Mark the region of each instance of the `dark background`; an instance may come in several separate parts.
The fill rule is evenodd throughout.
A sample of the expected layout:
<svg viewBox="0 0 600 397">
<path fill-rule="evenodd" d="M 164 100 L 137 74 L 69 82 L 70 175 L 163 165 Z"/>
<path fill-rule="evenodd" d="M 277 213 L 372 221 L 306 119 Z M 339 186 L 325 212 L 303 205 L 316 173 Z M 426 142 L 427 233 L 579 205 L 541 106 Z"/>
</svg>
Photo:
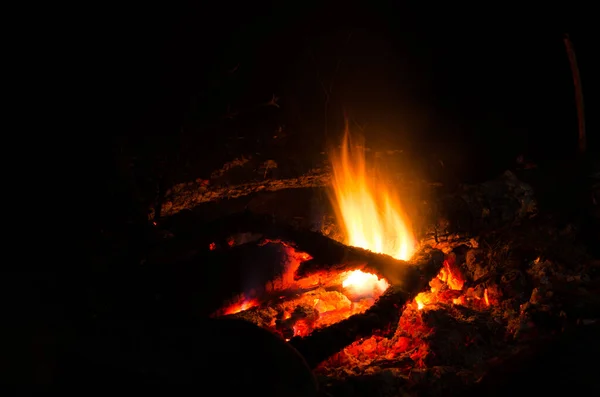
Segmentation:
<svg viewBox="0 0 600 397">
<path fill-rule="evenodd" d="M 133 184 L 142 200 L 151 201 L 157 190 L 157 178 L 166 185 L 205 177 L 237 156 L 258 153 L 266 159 L 291 158 L 299 173 L 313 165 L 327 145 L 338 143 L 346 113 L 353 129 L 365 134 L 369 148 L 402 150 L 412 172 L 431 180 L 473 182 L 488 179 L 514 165 L 519 154 L 548 169 L 561 167 L 572 162 L 577 149 L 577 125 L 572 78 L 562 37 L 569 31 L 577 52 L 588 106 L 596 99 L 590 89 L 591 39 L 580 27 L 570 29 L 571 17 L 586 13 L 571 6 L 534 8 L 416 5 L 385 1 L 380 2 L 330 2 L 242 3 L 200 2 L 177 5 L 98 9 L 91 17 L 102 22 L 85 26 L 92 34 L 83 41 L 81 63 L 91 71 L 82 78 L 82 87 L 92 101 L 95 116 L 89 126 L 94 139 L 88 139 L 91 164 L 103 179 L 117 178 L 99 190 L 130 196 Z M 596 119 L 587 118 L 590 147 L 595 145 Z M 276 94 L 280 108 L 265 105 Z"/>
</svg>

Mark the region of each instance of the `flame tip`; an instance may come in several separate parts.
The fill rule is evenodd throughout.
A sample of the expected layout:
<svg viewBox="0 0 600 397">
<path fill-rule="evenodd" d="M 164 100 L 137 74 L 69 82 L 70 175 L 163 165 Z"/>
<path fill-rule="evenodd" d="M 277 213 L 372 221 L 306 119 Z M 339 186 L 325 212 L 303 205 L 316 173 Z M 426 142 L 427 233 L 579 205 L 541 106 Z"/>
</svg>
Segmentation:
<svg viewBox="0 0 600 397">
<path fill-rule="evenodd" d="M 330 155 L 333 171 L 333 177 L 332 202 L 334 206 L 338 223 L 346 230 L 346 244 L 363 248 L 374 252 L 386 254 L 398 259 L 408 260 L 412 255 L 416 246 L 410 223 L 403 212 L 401 202 L 393 189 L 381 180 L 377 180 L 367 169 L 364 145 L 351 145 L 352 138 L 346 119 L 346 124 L 341 148 Z"/>
</svg>

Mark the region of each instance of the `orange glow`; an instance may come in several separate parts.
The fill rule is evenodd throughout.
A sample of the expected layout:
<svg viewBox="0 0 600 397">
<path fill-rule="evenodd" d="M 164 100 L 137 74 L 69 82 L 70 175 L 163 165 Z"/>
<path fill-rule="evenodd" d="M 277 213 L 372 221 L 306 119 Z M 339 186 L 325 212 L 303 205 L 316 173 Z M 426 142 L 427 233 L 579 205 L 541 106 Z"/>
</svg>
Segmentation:
<svg viewBox="0 0 600 397">
<path fill-rule="evenodd" d="M 488 291 L 487 287 L 484 291 L 484 300 L 487 306 L 491 305 L 490 304 L 488 296 Z"/>
<path fill-rule="evenodd" d="M 443 262 L 443 267 L 437 277 L 442 281 L 448 285 L 452 290 L 462 290 L 464 283 L 464 279 L 460 271 L 455 264 L 454 259 L 448 259 Z"/>
<path fill-rule="evenodd" d="M 417 305 L 417 310 L 422 310 L 425 306 L 430 304 L 433 303 L 433 297 L 431 293 L 425 292 L 421 292 L 416 296 L 414 300 Z"/>
<path fill-rule="evenodd" d="M 295 274 L 302 262 L 312 259 L 310 255 L 295 248 L 286 242 L 275 240 L 264 240 L 259 244 L 281 244 L 285 249 L 285 265 L 283 273 L 275 279 L 267 283 L 262 293 L 269 297 L 278 296 L 282 319 L 287 322 L 293 330 L 294 336 L 305 336 L 309 334 L 315 329 L 328 326 L 343 320 L 353 315 L 365 312 L 385 291 L 389 286 L 388 281 L 373 274 L 357 270 L 342 272 L 320 272 L 295 281 Z M 242 293 L 214 314 L 214 316 L 231 315 L 255 308 L 260 309 L 262 302 L 260 298 L 256 299 L 256 295 L 246 296 Z M 293 296 L 280 295 L 284 291 L 303 291 L 307 292 Z M 302 313 L 310 318 L 294 315 L 295 309 L 301 309 Z M 272 330 L 276 332 L 277 320 L 273 317 L 271 323 Z M 336 290 L 326 290 L 331 287 Z"/>
<path fill-rule="evenodd" d="M 462 290 L 465 280 L 457 265 L 456 266 L 454 257 L 450 257 L 444 261 L 442 268 L 436 277 L 429 282 L 430 287 L 430 291 L 420 293 L 414 298 L 414 302 L 418 310 L 423 310 L 426 306 L 438 303 L 451 303 L 459 305 L 465 305 L 466 301 Z M 486 303 L 489 305 L 486 291 Z"/>
<path fill-rule="evenodd" d="M 354 270 L 348 275 L 342 283 L 342 285 L 351 295 L 358 296 L 366 296 L 380 295 L 389 287 L 389 283 L 385 279 L 381 278 L 374 274 L 366 273 L 360 270 Z"/>
<path fill-rule="evenodd" d="M 232 305 L 228 307 L 224 311 L 224 315 L 228 315 L 238 313 L 249 309 L 258 305 L 258 301 L 254 300 L 245 300 L 245 301 L 235 304 Z"/>
<path fill-rule="evenodd" d="M 414 252 L 416 244 L 412 231 L 402 210 L 401 202 L 391 187 L 376 178 L 373 172 L 368 172 L 366 162 L 364 146 L 354 145 L 351 141 L 347 122 L 343 141 L 339 153 L 332 153 L 331 158 L 333 169 L 333 193 L 332 198 L 338 223 L 344 227 L 346 232 L 346 244 L 389 255 L 395 258 L 405 260 L 409 259 Z"/>
<path fill-rule="evenodd" d="M 287 320 L 294 316 L 290 315 L 296 308 L 309 306 L 319 314 L 313 321 L 297 320 L 293 328 L 295 336 L 305 336 L 309 334 L 315 329 L 325 327 L 341 321 L 353 315 L 365 312 L 385 291 L 390 286 L 386 279 L 380 278 L 376 275 L 356 270 L 355 271 L 339 273 L 337 277 L 329 277 L 327 283 L 322 287 L 342 285 L 342 292 L 334 291 L 328 291 L 324 288 L 319 288 L 303 294 L 296 298 L 281 302 L 280 306 L 284 311 L 283 319 Z"/>
<path fill-rule="evenodd" d="M 422 310 L 424 306 L 423 302 L 420 300 L 416 298 L 415 299 L 415 300 L 417 304 L 418 310 Z"/>
</svg>

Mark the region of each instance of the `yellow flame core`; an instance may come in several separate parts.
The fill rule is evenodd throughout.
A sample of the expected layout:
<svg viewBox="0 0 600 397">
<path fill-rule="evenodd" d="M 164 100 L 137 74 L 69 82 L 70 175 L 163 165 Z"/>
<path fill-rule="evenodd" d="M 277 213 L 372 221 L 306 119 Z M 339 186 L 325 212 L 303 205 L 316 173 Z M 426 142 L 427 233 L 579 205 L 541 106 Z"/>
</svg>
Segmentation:
<svg viewBox="0 0 600 397">
<path fill-rule="evenodd" d="M 337 221 L 345 228 L 348 245 L 364 248 L 375 252 L 387 254 L 397 259 L 408 260 L 415 251 L 415 240 L 406 217 L 402 212 L 402 206 L 393 189 L 376 179 L 374 173 L 367 173 L 364 145 L 352 145 L 347 125 L 340 152 L 332 153 L 331 158 L 333 169 L 333 198 Z"/>
</svg>

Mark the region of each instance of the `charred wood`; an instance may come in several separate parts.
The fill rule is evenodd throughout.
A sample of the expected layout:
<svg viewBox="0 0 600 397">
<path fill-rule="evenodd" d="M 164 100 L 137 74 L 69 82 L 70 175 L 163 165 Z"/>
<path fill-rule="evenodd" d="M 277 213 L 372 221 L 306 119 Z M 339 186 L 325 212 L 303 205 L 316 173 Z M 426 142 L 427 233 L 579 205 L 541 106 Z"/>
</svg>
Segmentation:
<svg viewBox="0 0 600 397">
<path fill-rule="evenodd" d="M 204 203 L 247 196 L 254 193 L 286 189 L 309 188 L 328 186 L 331 180 L 331 171 L 329 167 L 314 168 L 304 175 L 282 179 L 271 179 L 253 180 L 235 185 L 222 183 L 211 185 L 210 181 L 200 179 L 186 183 L 180 183 L 167 190 L 166 194 L 161 198 L 160 215 L 165 216 L 171 216 L 183 210 L 190 209 Z M 157 211 L 153 209 L 149 216 L 150 219 L 155 219 Z"/>
<path fill-rule="evenodd" d="M 235 181 L 224 180 L 220 178 L 208 180 L 198 179 L 194 181 L 174 185 L 159 197 L 159 209 L 150 209 L 149 219 L 152 220 L 171 216 L 185 210 L 193 209 L 203 204 L 245 197 L 258 193 L 272 192 L 289 189 L 304 189 L 325 188 L 331 186 L 331 168 L 327 163 L 320 167 L 314 168 L 303 174 L 295 176 L 289 175 L 276 178 L 270 177 L 265 178 L 261 175 L 254 175 L 254 177 Z M 403 179 L 402 183 L 407 189 L 440 187 L 441 183 L 405 180 Z"/>
<path fill-rule="evenodd" d="M 210 243 L 215 242 L 217 246 L 226 247 L 228 241 L 236 240 L 235 245 L 262 240 L 280 241 L 310 255 L 312 259 L 302 263 L 296 273 L 296 280 L 321 272 L 339 272 L 362 269 L 376 273 L 386 278 L 391 284 L 400 285 L 413 282 L 421 277 L 421 268 L 414 263 L 422 265 L 428 263 L 428 259 L 419 256 L 425 251 L 416 254 L 410 262 L 395 259 L 387 255 L 377 253 L 357 247 L 348 246 L 316 232 L 298 229 L 284 224 L 273 222 L 270 217 L 259 216 L 246 212 L 205 225 L 206 235 L 198 245 L 208 248 Z M 227 255 L 228 248 L 224 248 L 225 252 L 219 255 Z M 189 260 L 195 261 L 193 257 Z"/>
<path fill-rule="evenodd" d="M 307 337 L 293 337 L 290 342 L 305 358 L 311 368 L 315 368 L 321 362 L 362 337 L 368 337 L 375 334 L 387 335 L 388 332 L 394 332 L 400 318 L 404 304 L 414 298 L 414 296 L 425 289 L 429 280 L 437 274 L 442 266 L 444 256 L 442 252 L 428 248 L 423 250 L 411 260 L 411 265 L 416 269 L 421 269 L 422 278 L 414 279 L 399 286 L 392 286 L 379 298 L 375 304 L 364 313 L 352 316 L 347 319 L 323 329 L 316 330 Z"/>
<path fill-rule="evenodd" d="M 487 231 L 500 229 L 510 226 L 536 214 L 537 207 L 533 189 L 529 185 L 522 182 L 512 173 L 507 171 L 499 178 L 477 185 L 462 186 L 457 192 L 440 196 L 440 192 L 432 191 L 425 195 L 431 198 L 427 200 L 411 197 L 407 205 L 411 210 L 411 220 L 414 224 L 416 237 L 442 242 L 460 238 L 467 238 L 479 235 Z M 297 188 L 303 191 L 314 189 L 312 194 L 329 185 L 329 171 L 323 169 L 308 176 L 280 181 L 264 181 L 242 185 L 230 186 L 216 188 L 205 186 L 195 182 L 172 189 L 169 193 L 172 198 L 165 201 L 162 213 L 167 217 L 163 220 L 168 224 L 174 222 L 185 213 L 170 216 L 184 209 L 196 208 L 200 203 L 212 204 L 224 199 L 245 196 L 252 193 Z M 233 233 L 244 228 L 244 223 L 236 224 L 236 220 L 243 221 L 243 217 L 230 214 L 241 211 L 243 207 L 226 212 L 226 219 L 218 219 L 214 225 L 219 229 L 231 228 Z M 278 219 L 283 218 L 289 223 L 289 219 L 296 217 L 310 217 L 310 213 L 299 213 L 295 216 L 286 212 L 285 216 L 277 216 L 281 212 L 285 212 L 286 205 L 279 209 L 271 203 L 269 214 Z M 280 199 L 289 203 L 290 195 L 285 195 Z M 220 204 L 234 203 L 235 199 Z"/>
<path fill-rule="evenodd" d="M 385 278 L 393 285 L 399 286 L 416 284 L 425 274 L 435 271 L 430 278 L 436 275 L 438 270 L 438 259 L 440 267 L 443 260 L 443 253 L 441 258 L 434 252 L 441 252 L 427 247 L 418 252 L 410 261 L 398 260 L 388 255 L 376 253 L 356 247 L 350 247 L 316 233 L 308 232 L 297 232 L 301 235 L 294 240 L 299 248 L 311 255 L 312 259 L 301 264 L 295 276 L 298 279 L 324 271 L 331 271 L 340 272 L 361 269 L 377 273 Z"/>
</svg>

